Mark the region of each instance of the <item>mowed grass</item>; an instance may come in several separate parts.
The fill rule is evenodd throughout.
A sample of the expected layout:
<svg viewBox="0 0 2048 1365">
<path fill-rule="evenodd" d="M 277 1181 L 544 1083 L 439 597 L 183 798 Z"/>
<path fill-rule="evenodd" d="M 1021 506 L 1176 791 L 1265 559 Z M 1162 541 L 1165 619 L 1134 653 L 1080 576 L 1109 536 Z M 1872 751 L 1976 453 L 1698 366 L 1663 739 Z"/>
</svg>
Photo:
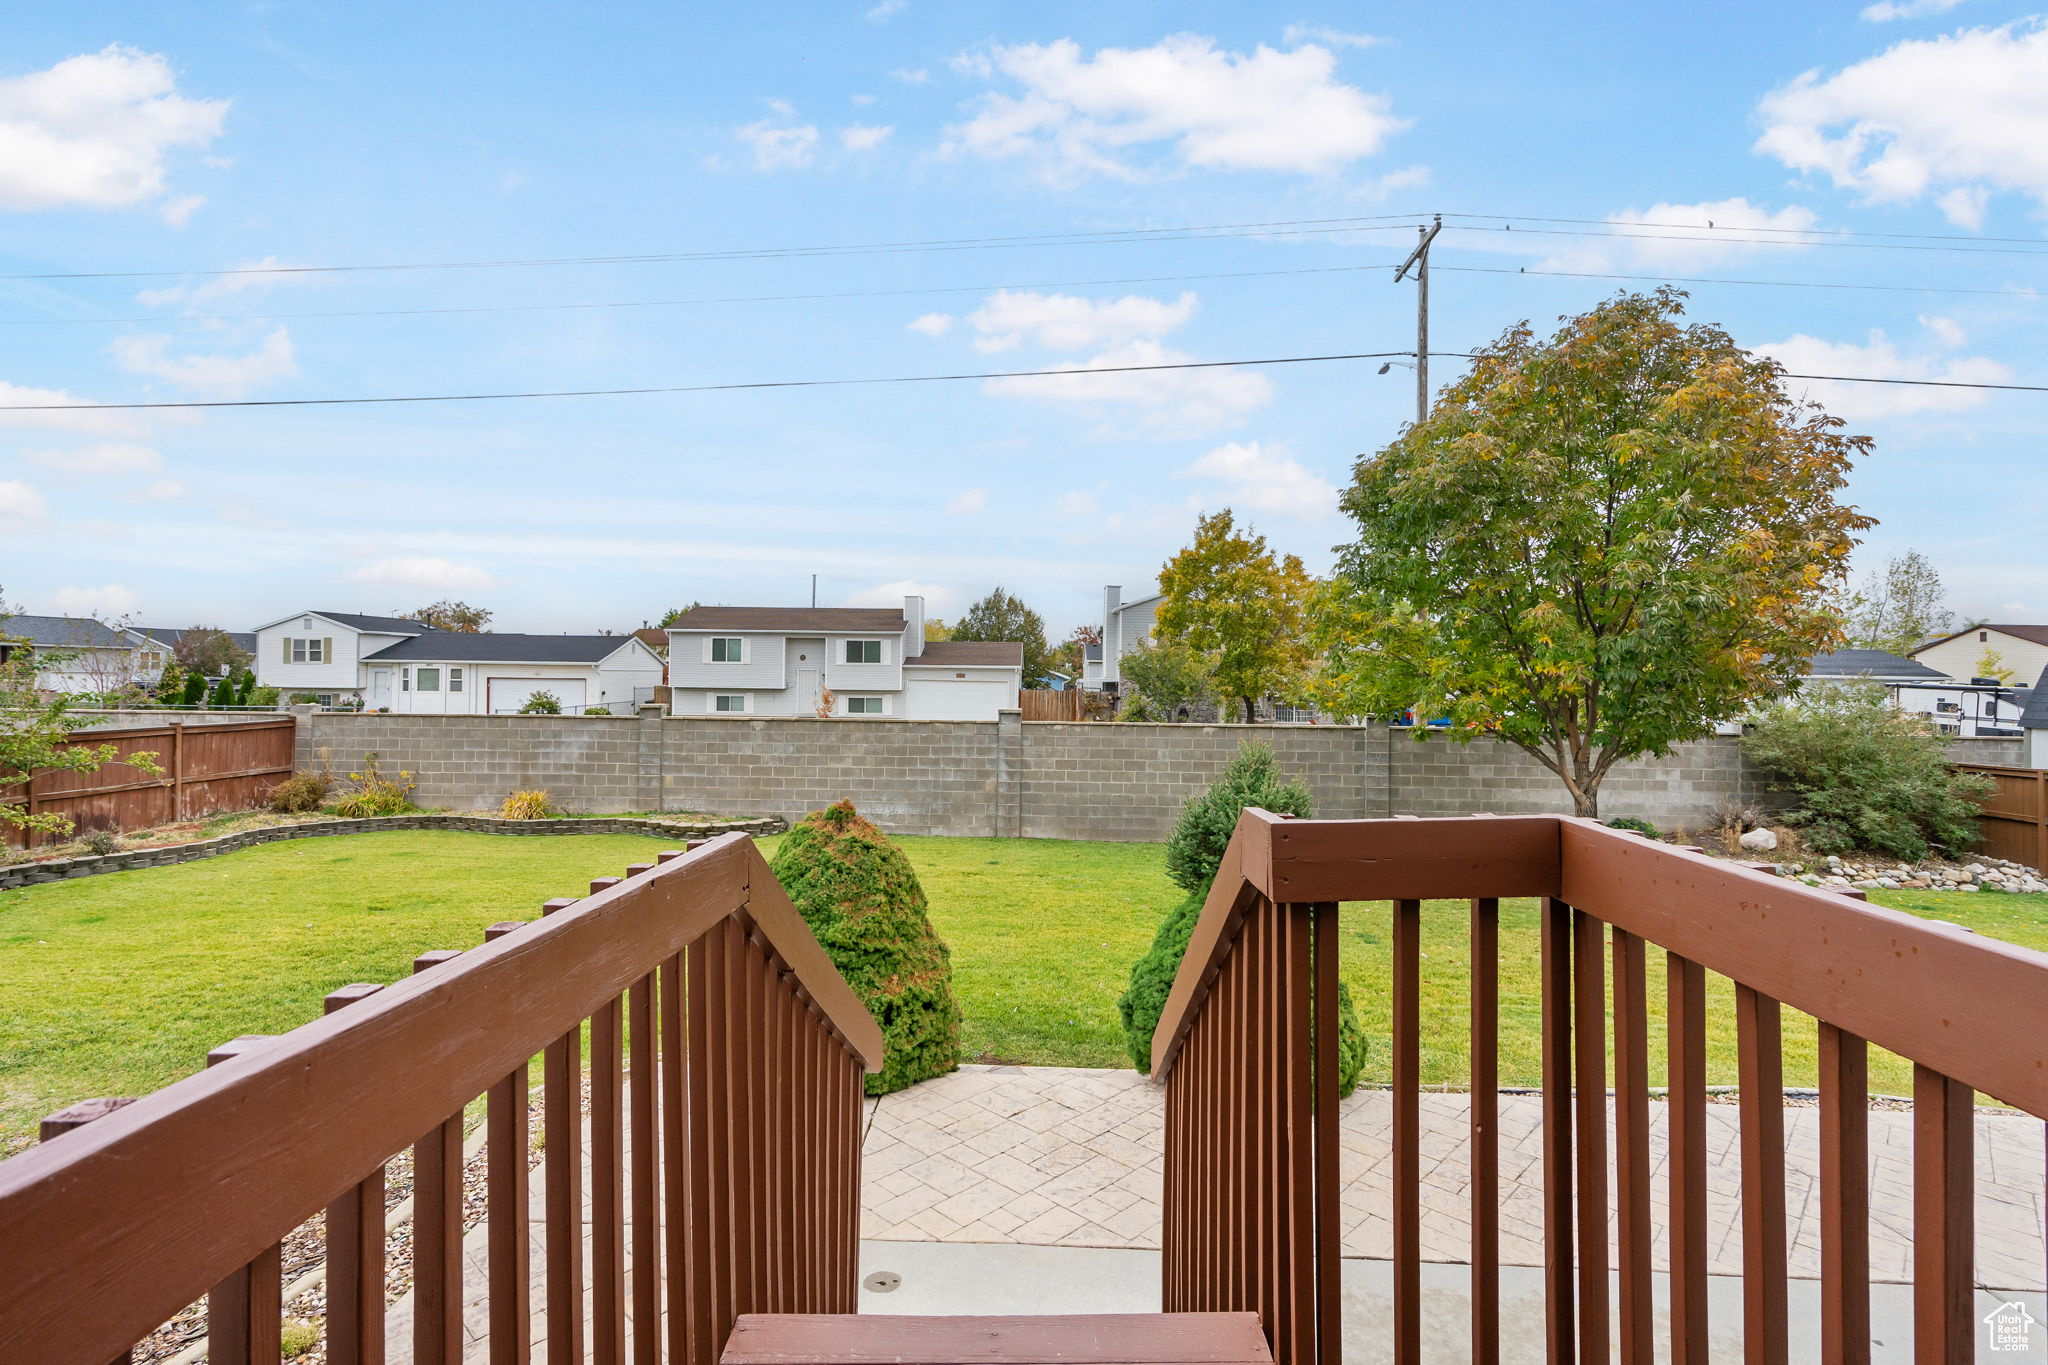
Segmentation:
<svg viewBox="0 0 2048 1365">
<path fill-rule="evenodd" d="M 279 1033 L 316 1016 L 325 993 L 352 981 L 396 981 L 424 949 L 474 946 L 490 922 L 534 917 L 542 899 L 579 893 L 590 879 L 650 858 L 663 842 L 629 836 L 516 837 L 424 831 L 284 842 L 205 861 L 0 892 L 0 1153 L 29 1141 L 40 1116 L 90 1095 L 142 1094 L 200 1068 L 207 1049 L 240 1033 Z M 1115 1002 L 1165 912 L 1178 901 L 1157 845 L 903 837 L 930 900 L 933 921 L 952 951 L 966 1060 L 1105 1067 L 1127 1064 Z M 1422 1068 L 1425 1084 L 1460 1086 L 1468 1081 L 1469 927 L 1465 902 L 1426 902 L 1423 913 Z M 1501 906 L 1501 1081 L 1531 1087 L 1540 1081 L 1537 919 L 1534 901 Z M 1366 902 L 1342 907 L 1341 965 L 1371 1039 L 1366 1081 L 1389 1081 L 1387 1000 L 1391 947 L 1387 906 Z M 1907 891 L 1874 893 L 1884 903 L 2048 951 L 2048 896 Z M 1718 981 L 1710 1006 L 1710 1082 L 1736 1080 L 1731 987 Z M 1813 1084 L 1815 1042 L 1812 1021 L 1786 1012 L 1786 1084 Z M 1662 1083 L 1663 955 L 1650 953 L 1653 1083 Z M 1906 1094 L 1910 1070 L 1895 1057 L 1873 1056 L 1872 1089 Z"/>
</svg>

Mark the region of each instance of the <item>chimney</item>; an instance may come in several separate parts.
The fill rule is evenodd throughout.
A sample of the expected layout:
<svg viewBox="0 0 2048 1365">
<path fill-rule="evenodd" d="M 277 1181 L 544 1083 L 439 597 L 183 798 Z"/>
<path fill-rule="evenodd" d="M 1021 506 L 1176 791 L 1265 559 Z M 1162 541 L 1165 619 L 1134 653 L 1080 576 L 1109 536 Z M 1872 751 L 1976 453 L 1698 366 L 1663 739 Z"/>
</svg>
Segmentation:
<svg viewBox="0 0 2048 1365">
<path fill-rule="evenodd" d="M 1104 591 L 1104 611 L 1102 641 L 1103 668 L 1102 681 L 1106 684 L 1120 684 L 1121 626 L 1119 610 L 1121 603 L 1121 585 L 1107 585 Z"/>
<path fill-rule="evenodd" d="M 923 597 L 916 595 L 905 595 L 903 613 L 906 619 L 904 657 L 914 657 L 922 652 L 925 610 Z"/>
</svg>

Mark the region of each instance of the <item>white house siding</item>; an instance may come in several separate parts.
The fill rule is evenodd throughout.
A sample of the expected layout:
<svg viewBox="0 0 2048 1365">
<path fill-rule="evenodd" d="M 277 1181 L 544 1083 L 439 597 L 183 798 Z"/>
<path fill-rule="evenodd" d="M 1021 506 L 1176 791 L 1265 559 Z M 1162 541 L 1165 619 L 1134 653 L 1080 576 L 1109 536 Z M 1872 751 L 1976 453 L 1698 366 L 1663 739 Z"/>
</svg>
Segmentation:
<svg viewBox="0 0 2048 1365">
<path fill-rule="evenodd" d="M 359 668 L 362 657 L 409 637 L 401 635 L 365 632 L 316 616 L 296 617 L 258 632 L 255 665 L 258 684 L 282 688 L 287 698 L 294 692 L 354 691 L 363 685 Z M 284 641 L 295 638 L 332 640 L 332 660 L 318 664 L 287 662 Z"/>
<path fill-rule="evenodd" d="M 1000 710 L 1018 706 L 1019 670 L 980 668 L 909 667 L 904 670 L 905 685 L 898 714 L 913 720 L 948 720 L 995 721 Z"/>
<path fill-rule="evenodd" d="M 2032 687 L 2048 664 L 2048 647 L 1994 630 L 1980 629 L 1967 630 L 1957 638 L 1927 647 L 1913 654 L 1913 659 L 1964 683 L 1977 674 L 1977 665 L 1987 647 L 2000 654 L 2003 667 L 2012 673 L 2015 686 Z"/>
<path fill-rule="evenodd" d="M 716 632 L 672 634 L 669 663 L 670 686 L 689 688 L 715 688 L 724 692 L 786 687 L 784 637 L 780 635 L 734 632 L 727 636 Z M 709 662 L 710 641 L 714 636 L 742 638 L 744 659 L 741 663 Z"/>
<path fill-rule="evenodd" d="M 903 686 L 903 638 L 898 634 L 827 636 L 825 652 L 824 683 L 837 694 L 856 693 L 863 694 L 900 691 Z M 846 662 L 847 641 L 852 640 L 876 640 L 880 640 L 880 662 L 871 664 L 854 664 Z"/>
<path fill-rule="evenodd" d="M 607 706 L 616 714 L 628 714 L 636 705 L 636 697 L 652 698 L 652 689 L 662 684 L 663 665 L 660 659 L 636 640 L 632 645 L 599 662 L 596 668 L 597 689 L 594 703 Z"/>
</svg>

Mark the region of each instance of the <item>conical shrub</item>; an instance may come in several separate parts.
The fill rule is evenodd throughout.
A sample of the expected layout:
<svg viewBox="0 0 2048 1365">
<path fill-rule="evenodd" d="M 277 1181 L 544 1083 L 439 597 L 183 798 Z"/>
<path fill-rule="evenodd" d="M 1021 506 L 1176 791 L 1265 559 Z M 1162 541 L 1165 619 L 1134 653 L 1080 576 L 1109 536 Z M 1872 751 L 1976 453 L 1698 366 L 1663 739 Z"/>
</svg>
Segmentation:
<svg viewBox="0 0 2048 1365">
<path fill-rule="evenodd" d="M 905 855 L 846 800 L 809 815 L 785 836 L 770 867 L 829 956 L 881 1026 L 887 1045 L 884 1071 L 866 1078 L 868 1094 L 884 1094 L 956 1069 L 959 1058 L 959 1010 L 951 989 L 950 953 L 929 922 L 926 897 Z"/>
</svg>

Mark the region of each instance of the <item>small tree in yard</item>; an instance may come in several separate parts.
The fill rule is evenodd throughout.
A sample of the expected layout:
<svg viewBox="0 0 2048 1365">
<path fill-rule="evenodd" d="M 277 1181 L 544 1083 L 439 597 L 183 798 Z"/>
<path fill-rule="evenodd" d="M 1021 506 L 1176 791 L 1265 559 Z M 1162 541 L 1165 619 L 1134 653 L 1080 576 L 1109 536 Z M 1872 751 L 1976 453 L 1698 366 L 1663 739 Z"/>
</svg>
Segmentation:
<svg viewBox="0 0 2048 1365">
<path fill-rule="evenodd" d="M 1853 458 L 1869 446 L 1817 406 L 1786 395 L 1777 363 L 1741 350 L 1719 327 L 1683 324 L 1680 291 L 1617 296 L 1540 343 L 1523 323 L 1486 349 L 1426 418 L 1376 455 L 1362 458 L 1342 505 L 1360 528 L 1318 610 L 1318 642 L 1325 650 L 1324 701 L 1341 714 L 1448 716 L 1453 740 L 1493 736 L 1519 747 L 1561 779 L 1579 816 L 1597 816 L 1600 783 L 1618 761 L 1664 753 L 1790 687 L 1810 657 L 1840 643 L 1842 620 L 1829 601 L 1858 531 L 1873 523 L 1837 500 Z"/>
<path fill-rule="evenodd" d="M 458 633 L 486 633 L 493 613 L 487 609 L 479 608 L 457 600 L 443 600 L 402 615 L 400 619 L 410 619 L 434 629 Z"/>
<path fill-rule="evenodd" d="M 45 700 L 35 686 L 39 667 L 61 667 L 69 661 L 64 654 L 45 651 L 40 655 L 25 647 L 0 652 L 0 726 L 0 790 L 24 782 L 39 769 L 92 773 L 116 761 L 154 778 L 163 775 L 155 752 L 139 752 L 120 757 L 114 744 L 69 745 L 71 698 L 61 696 Z M 61 836 L 71 833 L 73 822 L 61 814 L 29 814 L 24 800 L 0 801 L 0 823 L 34 834 Z M 0 599 L 0 619 L 17 614 Z M 0 644 L 23 644 L 0 633 Z"/>
<path fill-rule="evenodd" d="M 1857 589 L 1843 592 L 1839 606 L 1845 621 L 1846 641 L 1850 646 L 1883 650 L 1905 655 L 1927 640 L 1949 630 L 1954 616 L 1946 604 L 1946 593 L 1937 570 L 1922 554 L 1910 549 L 1886 562 L 1883 572 L 1870 571 Z"/>
<path fill-rule="evenodd" d="M 1953 856 L 1964 852 L 1977 841 L 1979 800 L 1994 788 L 1990 778 L 1957 773 L 1949 764 L 1946 738 L 1921 716 L 1899 710 L 1878 685 L 1836 683 L 1813 686 L 1761 713 L 1741 740 L 1745 756 L 1796 792 L 1799 803 L 1784 816 L 1817 852 L 1841 854 L 1864 849 L 1912 862 L 1927 857 L 1930 850 Z"/>
<path fill-rule="evenodd" d="M 1146 640 L 1119 660 L 1119 670 L 1126 687 L 1118 718 L 1133 721 L 1169 721 L 1177 719 L 1181 707 L 1191 706 L 1209 695 L 1214 674 L 1211 659 L 1178 642 L 1159 644 Z"/>
<path fill-rule="evenodd" d="M 550 691 L 542 690 L 533 692 L 519 708 L 519 714 L 533 714 L 560 715 L 562 711 L 562 704 L 559 697 Z"/>
<path fill-rule="evenodd" d="M 1126 1032 L 1128 1051 L 1136 1071 L 1150 1072 L 1154 1034 L 1233 830 L 1246 806 L 1305 818 L 1313 813 L 1313 797 L 1304 785 L 1284 779 L 1269 746 L 1246 742 L 1210 789 L 1188 801 L 1167 845 L 1167 875 L 1188 894 L 1186 899 L 1166 915 L 1148 952 L 1132 968 L 1129 987 L 1119 1001 L 1119 1013 Z M 1366 1060 L 1365 1039 L 1347 988 L 1339 984 L 1339 1094 L 1349 1095 L 1357 1084 Z"/>
<path fill-rule="evenodd" d="M 226 631 L 213 627 L 193 626 L 181 632 L 172 648 L 173 658 L 184 671 L 211 678 L 220 677 L 248 667 L 253 660 L 251 654 L 237 645 Z"/>
<path fill-rule="evenodd" d="M 960 1013 L 951 989 L 951 955 L 930 924 L 925 895 L 905 855 L 843 800 L 828 809 L 811 813 L 785 836 L 770 867 L 833 962 L 880 1025 L 887 1045 L 883 1072 L 865 1078 L 868 1094 L 885 1094 L 958 1068 Z"/>
<path fill-rule="evenodd" d="M 950 640 L 964 641 L 1020 643 L 1023 647 L 1022 686 L 1027 689 L 1043 687 L 1048 679 L 1051 663 L 1042 616 L 998 585 L 987 596 L 970 606 L 951 629 Z"/>
<path fill-rule="evenodd" d="M 1312 583 L 1297 555 L 1274 556 L 1262 536 L 1236 529 L 1230 509 L 1199 519 L 1193 544 L 1170 559 L 1160 574 L 1161 601 L 1155 620 L 1160 643 L 1178 643 L 1210 659 L 1213 682 L 1219 693 L 1242 703 L 1245 722 L 1253 721 L 1258 698 L 1290 691 L 1299 683 L 1307 665 L 1305 612 Z"/>
</svg>

